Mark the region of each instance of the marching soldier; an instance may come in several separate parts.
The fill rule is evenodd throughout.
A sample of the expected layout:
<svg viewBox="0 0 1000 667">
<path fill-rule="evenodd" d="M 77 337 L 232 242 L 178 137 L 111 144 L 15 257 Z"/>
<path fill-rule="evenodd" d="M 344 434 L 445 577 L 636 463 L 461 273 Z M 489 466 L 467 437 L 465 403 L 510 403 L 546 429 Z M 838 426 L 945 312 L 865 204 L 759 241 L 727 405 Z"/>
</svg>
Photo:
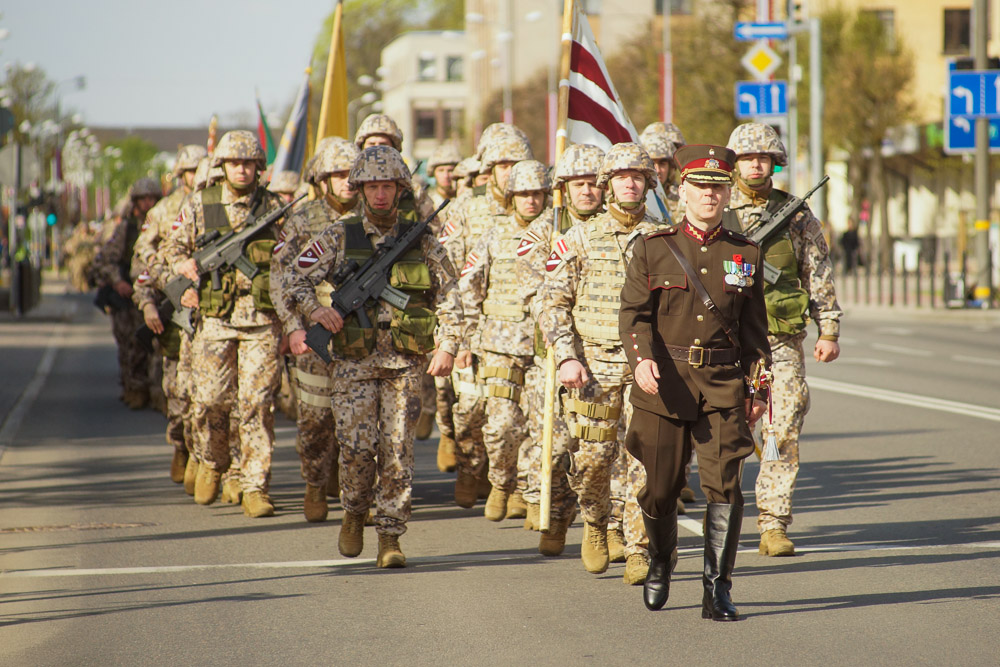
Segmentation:
<svg viewBox="0 0 1000 667">
<path fill-rule="evenodd" d="M 271 263 L 270 293 L 277 313 L 284 324 L 284 331 L 295 359 L 294 379 L 296 387 L 297 450 L 300 456 L 302 477 L 306 482 L 304 505 L 305 518 L 311 522 L 325 521 L 328 513 L 327 490 L 339 490 L 338 471 L 339 448 L 335 434 L 335 425 L 331 401 L 331 368 L 310 350 L 304 341 L 309 322 L 299 313 L 294 299 L 285 284 L 299 255 L 314 238 L 340 218 L 359 215 L 357 191 L 350 185 L 349 174 L 359 152 L 354 144 L 345 141 L 340 143 L 328 143 L 313 163 L 311 178 L 320 185 L 323 197 L 309 202 L 295 212 L 281 230 Z M 318 300 L 325 307 L 330 307 L 331 285 L 323 282 L 316 290 Z"/>
<path fill-rule="evenodd" d="M 280 372 L 278 349 L 281 327 L 268 293 L 270 259 L 276 242 L 274 225 L 265 229 L 247 247 L 247 257 L 260 271 L 252 280 L 234 268 L 221 275 L 221 289 L 216 289 L 208 278 L 202 279 L 191 256 L 196 248 L 196 239 L 207 231 L 239 231 L 247 222 L 280 207 L 280 199 L 258 186 L 258 176 L 265 167 L 265 155 L 253 133 L 234 130 L 223 135 L 212 157 L 212 166 L 224 169 L 224 183 L 196 193 L 182 207 L 180 216 L 164 245 L 164 257 L 173 272 L 193 280 L 197 287 L 186 290 L 181 304 L 200 310 L 201 320 L 192 343 L 192 417 L 195 439 L 205 456 L 195 482 L 195 502 L 206 505 L 217 500 L 222 474 L 229 466 L 230 416 L 235 405 L 239 413 L 242 504 L 245 515 L 255 518 L 274 515 L 274 508 L 267 493 L 274 442 L 272 403 Z"/>
<path fill-rule="evenodd" d="M 300 186 L 301 180 L 298 171 L 283 170 L 273 174 L 268 186 L 268 190 L 273 193 L 277 194 L 284 204 L 293 201 Z"/>
<path fill-rule="evenodd" d="M 674 221 L 680 220 L 684 214 L 683 204 L 679 201 L 678 172 L 673 157 L 677 148 L 685 145 L 684 137 L 678 127 L 672 123 L 654 122 L 645 127 L 640 137 L 639 141 L 647 151 L 654 162 L 659 180 L 664 189 L 667 200 L 666 204 Z"/>
<path fill-rule="evenodd" d="M 650 158 L 638 144 L 616 144 L 604 157 L 596 183 L 607 191 L 608 210 L 570 228 L 554 246 L 546 265 L 547 272 L 541 296 L 542 304 L 539 326 L 553 346 L 560 382 L 571 390 L 565 405 L 571 435 L 575 440 L 569 476 L 571 486 L 577 494 L 586 527 L 580 553 L 586 570 L 598 574 L 607 570 L 609 559 L 607 529 L 611 513 L 610 484 L 612 472 L 631 412 L 626 399 L 632 376 L 617 333 L 618 297 L 636 237 L 657 230 L 658 224 L 646 215 L 644 200 L 649 189 L 656 186 L 656 173 Z"/>
<path fill-rule="evenodd" d="M 435 181 L 435 188 L 428 193 L 436 208 L 446 199 L 454 200 L 456 196 L 456 179 L 453 173 L 455 168 L 462 159 L 461 153 L 455 144 L 448 142 L 437 147 L 428 159 L 427 172 Z M 438 225 L 437 233 L 442 225 Z"/>
<path fill-rule="evenodd" d="M 122 399 L 131 409 L 140 409 L 146 406 L 149 400 L 148 354 L 134 336 L 142 321 L 139 311 L 130 300 L 133 294 L 133 283 L 139 274 L 132 274 L 132 260 L 136 243 L 148 212 L 162 198 L 162 189 L 157 181 L 146 177 L 135 182 L 131 188 L 120 221 L 112 226 L 97 252 L 92 269 L 92 280 L 109 298 L 105 309 L 111 316 L 113 333 L 117 343 L 120 377 L 123 389 Z"/>
<path fill-rule="evenodd" d="M 637 240 L 621 294 L 620 334 L 635 380 L 630 396 L 633 412 L 626 440 L 628 451 L 642 462 L 647 474 L 645 486 L 638 492 L 649 542 L 650 564 L 644 587 L 644 604 L 653 611 L 666 604 L 677 542 L 677 499 L 685 482 L 685 467 L 693 449 L 697 449 L 701 484 L 707 500 L 705 527 L 703 618 L 728 622 L 740 618 L 729 596 L 743 513 L 743 498 L 740 488 L 742 461 L 754 451 L 750 427 L 764 412 L 766 387 L 770 359 L 761 275 L 762 254 L 754 243 L 722 226 L 723 209 L 728 200 L 735 156 L 728 148 L 691 144 L 676 151 L 686 209 L 684 222 Z"/>
<path fill-rule="evenodd" d="M 795 547 L 785 532 L 792 521 L 792 496 L 799 468 L 799 436 L 810 402 L 806 381 L 803 343 L 809 318 L 817 322 L 819 337 L 813 349 L 813 357 L 819 362 L 832 362 L 839 357 L 839 322 L 842 312 L 836 298 L 828 245 L 823 235 L 822 225 L 806 206 L 790 223 L 783 232 L 763 245 L 764 265 L 763 281 L 767 315 L 768 335 L 773 357 L 773 421 L 762 423 L 762 438 L 775 437 L 780 459 L 761 462 L 756 484 L 756 500 L 759 513 L 760 554 L 770 556 L 793 556 Z M 728 146 L 736 153 L 736 184 L 725 220 L 727 227 L 747 234 L 756 227 L 765 211 L 773 212 L 787 200 L 788 194 L 773 187 L 772 176 L 775 165 L 786 165 L 786 150 L 772 127 L 757 123 L 746 123 L 733 130 Z"/>
<path fill-rule="evenodd" d="M 452 204 L 456 206 L 472 195 L 472 191 L 475 186 L 473 182 L 478 174 L 479 166 L 478 160 L 474 157 L 468 157 L 461 160 L 455 167 L 452 173 L 452 177 L 456 190 L 456 195 Z"/>
<path fill-rule="evenodd" d="M 77 292 L 86 292 L 89 287 L 87 277 L 95 252 L 95 242 L 96 234 L 90 223 L 81 220 L 76 226 L 64 246 L 63 252 L 67 259 L 67 265 L 71 285 Z"/>
<path fill-rule="evenodd" d="M 334 308 L 321 306 L 315 287 L 334 278 L 334 272 L 352 257 L 361 263 L 385 237 L 398 235 L 412 223 L 397 210 L 402 192 L 411 186 L 410 173 L 398 152 L 390 146 L 373 146 L 362 151 L 350 173 L 350 183 L 359 191 L 364 213 L 330 225 L 301 253 L 286 277 L 286 291 L 295 299 L 300 313 L 334 333 L 330 347 L 337 360 L 331 371 L 332 398 L 340 451 L 342 500 L 345 511 L 338 544 L 341 555 L 353 558 L 362 552 L 365 517 L 374 500 L 376 528 L 379 540 L 377 565 L 384 568 L 405 567 L 405 557 L 398 542 L 411 515 L 414 428 L 420 413 L 419 379 L 425 368 L 434 376 L 449 374 L 457 347 L 460 305 L 454 268 L 442 246 L 428 233 L 390 270 L 390 284 L 408 292 L 411 301 L 404 311 L 380 301 L 364 305 L 372 328 L 364 328 L 354 312 L 345 318 Z M 435 350 L 428 368 L 425 354 Z"/>
<path fill-rule="evenodd" d="M 530 146 L 522 131 L 510 125 L 494 124 L 483 135 L 486 143 L 482 143 L 481 170 L 489 175 L 490 180 L 480 193 L 467 200 L 464 206 L 453 207 L 439 238 L 455 263 L 463 262 L 487 229 L 504 225 L 507 218 L 505 187 L 511 169 L 518 161 L 534 159 Z M 456 452 L 457 474 L 455 488 L 455 502 L 462 507 L 472 507 L 477 500 L 480 481 L 487 477 L 488 464 L 482 430 L 485 423 L 485 378 L 479 375 L 472 360 L 479 350 L 470 349 L 468 338 L 462 338 L 461 349 L 472 353 L 461 355 L 456 364 L 457 372 L 452 379 L 458 399 L 453 411 L 457 447 Z M 489 517 L 499 515 L 502 520 L 507 514 L 507 497 L 492 493 L 493 503 L 487 502 L 485 513 Z M 517 517 L 519 510 L 515 507 L 511 518 Z M 520 509 L 522 518 L 526 512 L 526 506 Z"/>
</svg>

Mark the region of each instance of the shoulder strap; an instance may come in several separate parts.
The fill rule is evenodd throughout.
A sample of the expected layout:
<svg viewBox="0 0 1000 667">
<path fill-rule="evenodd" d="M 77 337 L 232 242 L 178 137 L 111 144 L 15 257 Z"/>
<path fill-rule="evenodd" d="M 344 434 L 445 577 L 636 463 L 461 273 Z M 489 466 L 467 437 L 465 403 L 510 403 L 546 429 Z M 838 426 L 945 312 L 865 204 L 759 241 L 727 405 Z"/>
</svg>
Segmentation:
<svg viewBox="0 0 1000 667">
<path fill-rule="evenodd" d="M 222 198 L 222 185 L 217 185 L 205 189 L 202 193 L 202 201 L 205 224 L 205 231 L 229 229 L 231 227 L 224 206 L 221 202 Z"/>
<path fill-rule="evenodd" d="M 722 222 L 723 228 L 739 233 L 743 233 L 737 213 L 726 206 L 723 213 Z"/>
<path fill-rule="evenodd" d="M 344 222 L 345 234 L 345 257 L 356 259 L 362 258 L 366 259 L 372 255 L 373 249 L 370 241 L 366 235 L 362 221 L 358 218 Z"/>
<path fill-rule="evenodd" d="M 708 310 L 717 320 L 736 349 L 740 349 L 740 344 L 734 333 L 731 323 L 725 318 L 712 299 L 690 263 L 677 246 L 673 238 L 664 234 L 663 239 L 684 271 L 699 297 Z"/>
</svg>

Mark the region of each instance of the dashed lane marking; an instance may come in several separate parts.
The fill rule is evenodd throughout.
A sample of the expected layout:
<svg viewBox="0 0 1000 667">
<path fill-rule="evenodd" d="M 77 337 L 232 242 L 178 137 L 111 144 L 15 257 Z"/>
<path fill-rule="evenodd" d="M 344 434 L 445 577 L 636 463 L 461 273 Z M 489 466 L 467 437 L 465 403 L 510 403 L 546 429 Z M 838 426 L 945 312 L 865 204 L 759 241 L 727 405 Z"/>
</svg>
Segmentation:
<svg viewBox="0 0 1000 667">
<path fill-rule="evenodd" d="M 972 404 L 945 400 L 934 397 L 893 391 L 879 388 L 832 380 L 812 376 L 807 381 L 810 387 L 848 395 L 868 400 L 874 399 L 897 404 L 938 411 L 1000 422 L 1000 409 Z"/>
<path fill-rule="evenodd" d="M 60 343 L 66 330 L 67 326 L 64 322 L 55 328 L 34 376 L 10 412 L 0 428 L 0 460 L 8 445 L 12 443 L 24 419 L 40 393 L 53 367 Z"/>
<path fill-rule="evenodd" d="M 920 357 L 927 358 L 933 355 L 932 351 L 922 349 L 905 347 L 896 345 L 892 345 L 877 343 L 871 343 L 871 347 L 874 349 L 907 356 Z"/>
</svg>

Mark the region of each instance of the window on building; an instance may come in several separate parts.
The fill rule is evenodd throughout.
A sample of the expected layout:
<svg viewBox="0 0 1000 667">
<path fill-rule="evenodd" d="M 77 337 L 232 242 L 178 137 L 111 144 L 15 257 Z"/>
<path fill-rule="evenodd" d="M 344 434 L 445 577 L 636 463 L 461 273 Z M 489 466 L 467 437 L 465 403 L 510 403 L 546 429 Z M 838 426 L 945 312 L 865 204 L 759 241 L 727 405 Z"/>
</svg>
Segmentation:
<svg viewBox="0 0 1000 667">
<path fill-rule="evenodd" d="M 460 109 L 444 109 L 442 120 L 443 121 L 442 136 L 447 139 L 456 139 L 462 137 L 464 130 L 464 110 Z"/>
<path fill-rule="evenodd" d="M 895 37 L 896 33 L 895 28 L 895 23 L 894 10 L 890 9 L 879 9 L 877 10 L 861 10 L 862 14 L 869 16 L 879 21 L 882 25 L 886 41 L 886 45 L 890 51 L 894 51 L 896 47 Z"/>
<path fill-rule="evenodd" d="M 414 112 L 414 126 L 416 135 L 416 139 L 437 139 L 437 114 L 436 110 L 415 109 Z"/>
<path fill-rule="evenodd" d="M 971 46 L 971 24 L 972 14 L 971 9 L 944 9 L 943 38 L 943 54 L 966 54 L 970 52 Z"/>
<path fill-rule="evenodd" d="M 419 56 L 417 60 L 418 71 L 417 76 L 417 81 L 432 81 L 437 78 L 436 65 L 436 58 L 433 56 Z"/>
<path fill-rule="evenodd" d="M 691 15 L 693 0 L 655 0 L 654 5 L 655 12 L 658 16 L 663 14 L 664 4 L 667 3 L 670 10 L 671 15 Z"/>
<path fill-rule="evenodd" d="M 462 81 L 464 77 L 464 59 L 460 56 L 448 56 L 446 59 L 446 80 L 452 82 Z"/>
</svg>

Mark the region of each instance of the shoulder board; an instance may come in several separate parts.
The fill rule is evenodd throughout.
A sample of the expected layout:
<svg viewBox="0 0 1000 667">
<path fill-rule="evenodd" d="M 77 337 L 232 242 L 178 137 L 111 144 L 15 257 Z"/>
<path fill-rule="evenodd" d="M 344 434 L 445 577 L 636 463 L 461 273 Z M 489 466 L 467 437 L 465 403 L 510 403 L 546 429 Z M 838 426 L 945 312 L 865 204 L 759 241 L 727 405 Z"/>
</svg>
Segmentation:
<svg viewBox="0 0 1000 667">
<path fill-rule="evenodd" d="M 679 231 L 679 225 L 675 225 L 670 227 L 669 227 L 655 231 L 645 236 L 648 239 L 657 237 L 661 236 L 674 235 Z"/>
<path fill-rule="evenodd" d="M 753 241 L 748 237 L 738 232 L 728 229 L 724 229 L 725 233 L 726 233 L 732 238 L 737 241 L 745 243 L 752 246 L 757 247 L 758 244 Z"/>
</svg>

